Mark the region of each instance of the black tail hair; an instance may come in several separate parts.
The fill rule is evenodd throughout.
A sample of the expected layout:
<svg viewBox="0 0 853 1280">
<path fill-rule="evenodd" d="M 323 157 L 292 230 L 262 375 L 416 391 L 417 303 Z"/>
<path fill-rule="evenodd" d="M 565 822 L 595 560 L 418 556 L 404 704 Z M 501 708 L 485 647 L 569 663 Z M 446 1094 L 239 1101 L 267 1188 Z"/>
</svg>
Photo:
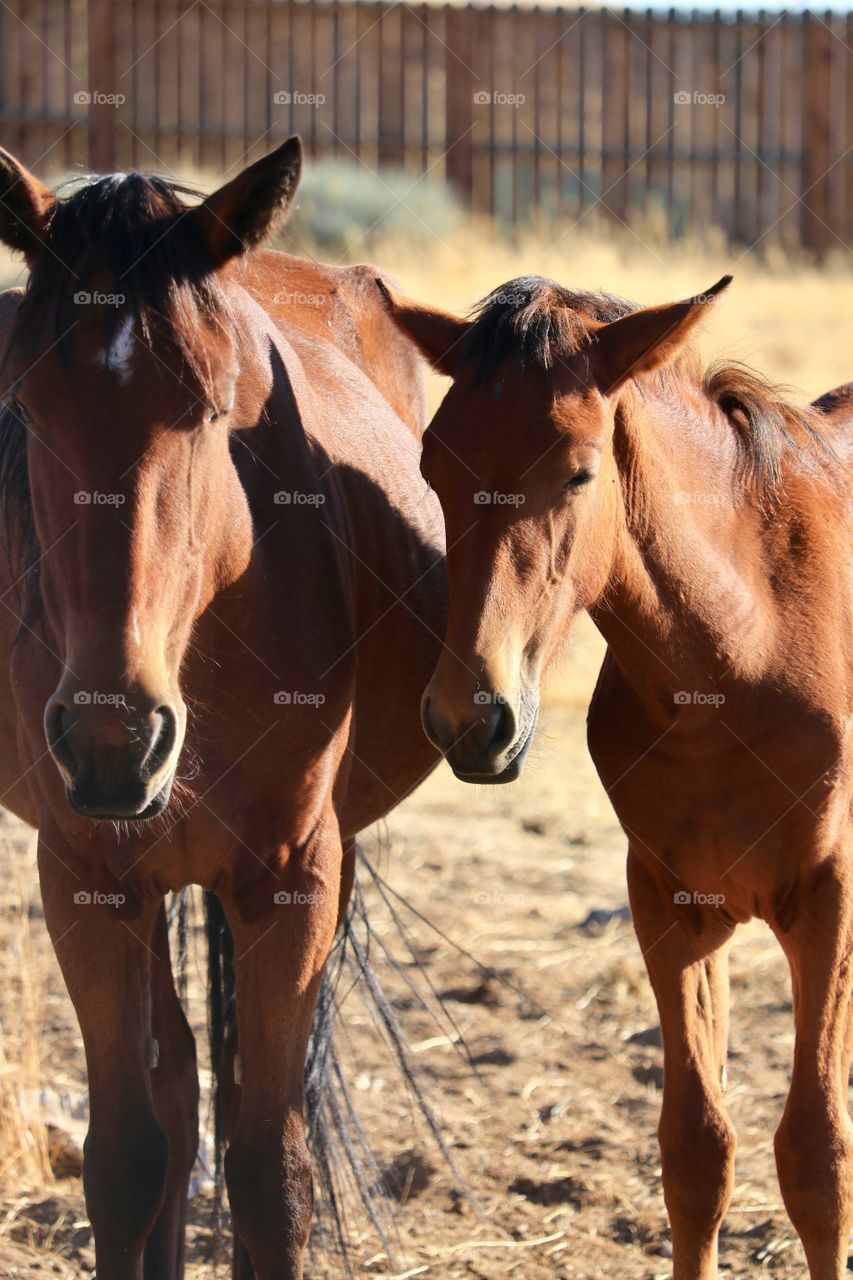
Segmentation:
<svg viewBox="0 0 853 1280">
<path fill-rule="evenodd" d="M 235 1017 L 235 991 L 233 939 L 222 904 L 214 892 L 204 891 L 205 924 L 208 952 L 208 1035 L 213 1088 L 212 1093 L 215 1163 L 215 1203 L 217 1227 L 221 1235 L 224 1148 L 225 1144 L 222 1081 L 223 1055 L 228 1034 L 233 1028 Z"/>
<path fill-rule="evenodd" d="M 357 986 L 453 1178 L 457 1191 L 471 1199 L 415 1068 L 408 1043 L 390 997 L 386 993 L 372 962 L 371 951 L 378 947 L 383 964 L 402 980 L 418 1005 L 452 1031 L 453 1042 L 471 1065 L 459 1030 L 422 969 L 413 943 L 381 876 L 358 846 L 355 882 L 348 908 L 324 970 L 316 1003 L 306 1061 L 304 1087 L 307 1139 L 315 1167 L 317 1185 L 311 1246 L 314 1251 L 334 1251 L 346 1276 L 353 1272 L 348 1246 L 351 1205 L 364 1211 L 391 1259 L 402 1252 L 383 1175 L 359 1119 L 336 1037 L 336 1012 L 342 1000 Z M 211 1066 L 213 1077 L 217 1204 L 222 1198 L 223 1125 L 220 1076 L 224 1045 L 235 1015 L 233 943 L 222 906 L 214 894 L 204 894 L 208 948 L 208 1008 Z M 364 895 L 365 884 L 376 890 L 428 990 L 424 993 L 371 924 Z"/>
</svg>

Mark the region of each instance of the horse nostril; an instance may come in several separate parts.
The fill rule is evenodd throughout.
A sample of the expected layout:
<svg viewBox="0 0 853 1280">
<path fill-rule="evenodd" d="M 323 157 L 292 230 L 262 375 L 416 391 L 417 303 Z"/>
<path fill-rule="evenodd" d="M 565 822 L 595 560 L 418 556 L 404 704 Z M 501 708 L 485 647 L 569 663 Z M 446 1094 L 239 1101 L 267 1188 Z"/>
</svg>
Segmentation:
<svg viewBox="0 0 853 1280">
<path fill-rule="evenodd" d="M 431 698 L 426 695 L 422 698 L 421 711 L 421 719 L 424 730 L 431 743 L 444 753 L 454 745 L 455 735 L 451 726 L 439 716 L 434 714 Z"/>
<path fill-rule="evenodd" d="M 176 713 L 168 705 L 162 705 L 154 713 L 154 731 L 150 748 L 144 762 L 145 772 L 150 776 L 156 773 L 169 759 L 174 749 L 178 731 L 178 722 Z"/>
<path fill-rule="evenodd" d="M 493 707 L 492 721 L 493 727 L 492 735 L 489 745 L 494 754 L 498 754 L 508 748 L 514 740 L 516 731 L 516 724 L 515 717 L 508 702 L 497 695 Z"/>
<path fill-rule="evenodd" d="M 77 764 L 69 738 L 73 725 L 70 718 L 68 708 L 57 699 L 49 703 L 45 713 L 44 725 L 47 745 L 55 761 L 63 772 L 73 779 Z"/>
</svg>

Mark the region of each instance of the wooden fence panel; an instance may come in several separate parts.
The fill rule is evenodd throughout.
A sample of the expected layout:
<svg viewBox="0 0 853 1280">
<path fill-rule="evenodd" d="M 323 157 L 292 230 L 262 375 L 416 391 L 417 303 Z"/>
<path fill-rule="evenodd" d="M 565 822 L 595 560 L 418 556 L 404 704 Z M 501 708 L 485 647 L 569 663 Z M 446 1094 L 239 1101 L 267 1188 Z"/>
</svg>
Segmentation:
<svg viewBox="0 0 853 1280">
<path fill-rule="evenodd" d="M 638 234 L 645 219 L 662 220 L 671 236 L 718 227 L 745 247 L 769 239 L 800 240 L 820 254 L 849 244 L 853 223 L 853 16 L 837 14 L 699 13 L 380 3 L 376 0 L 153 0 L 10 0 L 0 8 L 0 141 L 50 178 L 79 166 L 102 170 L 135 165 L 168 173 L 202 169 L 226 172 L 299 130 L 311 155 L 348 157 L 369 167 L 405 167 L 416 181 L 450 181 L 465 205 L 513 224 L 539 217 L 564 236 L 578 220 L 634 223 Z"/>
</svg>

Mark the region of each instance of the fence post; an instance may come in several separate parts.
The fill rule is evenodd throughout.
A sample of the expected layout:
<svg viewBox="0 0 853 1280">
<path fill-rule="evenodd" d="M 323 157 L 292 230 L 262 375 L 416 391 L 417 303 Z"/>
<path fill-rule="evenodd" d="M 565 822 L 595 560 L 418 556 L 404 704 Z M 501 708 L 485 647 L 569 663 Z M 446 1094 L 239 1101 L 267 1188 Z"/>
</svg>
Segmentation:
<svg viewBox="0 0 853 1280">
<path fill-rule="evenodd" d="M 819 19 L 807 14 L 804 19 L 803 117 L 803 151 L 802 194 L 803 206 L 802 239 L 804 244 L 820 255 L 828 244 L 830 144 L 831 33 Z"/>
<path fill-rule="evenodd" d="M 612 219 L 624 223 L 629 214 L 628 205 L 629 183 L 629 84 L 630 66 L 629 47 L 631 14 L 605 11 L 602 17 L 604 80 L 602 84 L 602 179 L 601 206 Z"/>
<path fill-rule="evenodd" d="M 405 30 L 406 6 L 398 7 L 395 16 L 391 16 L 392 6 L 384 10 L 377 30 L 379 59 L 377 116 L 378 120 L 377 150 L 379 163 L 403 166 L 405 161 L 404 142 L 405 110 Z"/>
<path fill-rule="evenodd" d="M 95 95 L 115 95 L 117 91 L 115 5 L 114 0 L 88 0 L 87 12 L 88 64 L 88 92 L 92 96 L 88 106 L 88 164 L 94 172 L 112 172 L 116 166 L 116 145 L 117 110 L 114 104 L 95 100 Z"/>
<path fill-rule="evenodd" d="M 445 135 L 447 180 L 462 197 L 467 208 L 472 206 L 474 181 L 472 134 L 474 119 L 474 75 L 472 67 L 472 14 L 469 7 L 450 7 L 445 8 L 446 18 L 445 36 L 446 56 L 446 128 Z"/>
</svg>

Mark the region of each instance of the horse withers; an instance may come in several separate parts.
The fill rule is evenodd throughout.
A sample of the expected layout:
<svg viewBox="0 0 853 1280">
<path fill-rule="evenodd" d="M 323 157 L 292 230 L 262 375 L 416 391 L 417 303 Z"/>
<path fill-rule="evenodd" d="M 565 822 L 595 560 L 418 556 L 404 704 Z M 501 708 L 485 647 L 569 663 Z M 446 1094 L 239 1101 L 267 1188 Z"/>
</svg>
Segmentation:
<svg viewBox="0 0 853 1280">
<path fill-rule="evenodd" d="M 846 1105 L 853 1030 L 853 829 L 853 563 L 851 533 L 853 387 L 839 388 L 808 408 L 794 407 L 773 385 L 742 366 L 703 367 L 690 339 L 729 278 L 694 299 L 642 311 L 606 295 L 578 293 L 537 277 L 502 285 L 469 320 L 410 301 L 381 285 L 391 316 L 452 384 L 423 439 L 422 471 L 441 501 L 446 523 L 450 600 L 445 646 L 423 697 L 423 727 L 462 780 L 495 783 L 518 776 L 535 730 L 541 677 L 579 611 L 587 610 L 608 644 L 589 714 L 590 751 L 629 841 L 628 874 L 633 919 L 660 1012 L 666 1062 L 660 1135 L 664 1190 L 672 1228 L 675 1280 L 707 1280 L 716 1274 L 717 1236 L 733 1186 L 735 1134 L 723 1100 L 727 1035 L 727 952 L 735 926 L 755 916 L 767 921 L 787 956 L 792 974 L 796 1039 L 790 1092 L 776 1136 L 777 1166 L 785 1203 L 805 1249 L 812 1280 L 841 1280 L 853 1218 L 853 1130 Z"/>
<path fill-rule="evenodd" d="M 0 490 L 5 519 L 0 647 L 10 675 L 0 700 L 2 802 L 38 828 L 38 863 L 46 922 L 83 1032 L 91 1110 L 83 1175 L 100 1280 L 175 1280 L 182 1274 L 187 1182 L 196 1151 L 198 1086 L 193 1040 L 174 991 L 163 902 L 165 893 L 198 883 L 219 897 L 233 936 L 240 1079 L 228 1081 L 226 1178 L 236 1231 L 235 1276 L 297 1280 L 309 1229 L 313 1191 L 303 1129 L 303 1069 L 315 995 L 351 887 L 354 835 L 407 795 L 439 758 L 417 723 L 421 689 L 437 659 L 446 615 L 441 514 L 418 474 L 418 435 L 424 404 L 417 359 L 386 316 L 366 271 L 315 267 L 259 247 L 285 214 L 298 184 L 302 149 L 294 138 L 195 206 L 171 183 L 134 173 L 89 180 L 59 198 L 9 155 L 0 153 L 0 239 L 27 256 L 27 289 L 2 295 L 5 406 L 0 432 Z"/>
</svg>

